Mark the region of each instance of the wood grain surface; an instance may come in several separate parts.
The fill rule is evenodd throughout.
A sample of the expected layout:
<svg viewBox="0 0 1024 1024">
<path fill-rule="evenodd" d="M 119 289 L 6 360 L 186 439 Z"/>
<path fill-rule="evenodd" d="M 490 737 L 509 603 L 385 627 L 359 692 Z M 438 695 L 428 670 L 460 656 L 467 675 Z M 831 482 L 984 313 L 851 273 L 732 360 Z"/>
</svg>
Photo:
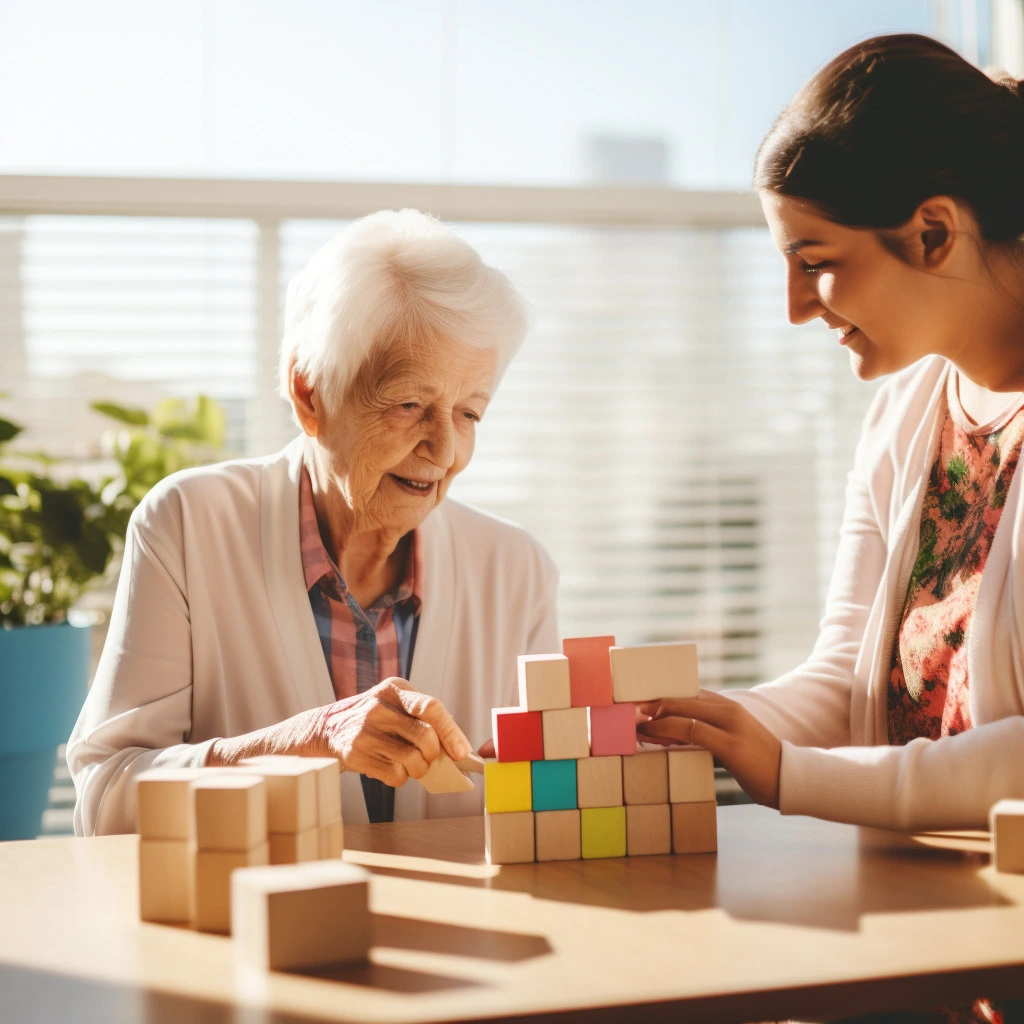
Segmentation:
<svg viewBox="0 0 1024 1024">
<path fill-rule="evenodd" d="M 989 995 L 1024 994 L 1024 876 L 996 874 L 989 865 L 985 833 L 911 840 L 744 806 L 719 808 L 719 854 L 490 867 L 484 862 L 482 818 L 346 827 L 346 859 L 373 871 L 374 946 L 370 965 L 311 975 L 260 972 L 237 963 L 229 938 L 138 921 L 136 836 L 0 844 L 0 1017 L 23 1024 L 67 1020 L 77 1024 L 200 1020 L 206 1022 L 420 1021 L 514 1019 L 577 1021 L 636 1020 L 758 1020 L 841 1016 L 863 1011 Z"/>
</svg>

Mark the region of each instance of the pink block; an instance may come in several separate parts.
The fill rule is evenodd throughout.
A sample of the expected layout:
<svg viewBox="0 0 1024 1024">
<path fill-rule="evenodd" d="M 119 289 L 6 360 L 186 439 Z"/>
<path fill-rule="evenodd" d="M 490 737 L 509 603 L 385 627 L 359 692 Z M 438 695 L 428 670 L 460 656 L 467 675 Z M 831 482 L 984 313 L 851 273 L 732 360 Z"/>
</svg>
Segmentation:
<svg viewBox="0 0 1024 1024">
<path fill-rule="evenodd" d="M 589 708 L 591 756 L 632 755 L 636 753 L 637 746 L 635 705 L 631 703 L 618 703 L 613 705 Z"/>
<path fill-rule="evenodd" d="M 572 707 L 584 707 L 607 706 L 613 704 L 613 691 L 610 662 L 609 648 L 615 645 L 615 636 L 563 638 L 563 654 L 568 658 L 569 666 L 571 702 Z"/>
</svg>

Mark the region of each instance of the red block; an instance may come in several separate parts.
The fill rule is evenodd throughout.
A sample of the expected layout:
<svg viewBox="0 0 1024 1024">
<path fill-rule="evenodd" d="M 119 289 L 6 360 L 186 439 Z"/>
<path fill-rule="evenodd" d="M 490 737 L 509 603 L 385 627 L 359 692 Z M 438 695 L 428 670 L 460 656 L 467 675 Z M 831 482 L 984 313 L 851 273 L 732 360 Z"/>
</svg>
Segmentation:
<svg viewBox="0 0 1024 1024">
<path fill-rule="evenodd" d="M 609 650 L 616 643 L 614 635 L 598 637 L 572 638 L 563 639 L 563 653 L 569 660 L 571 706 L 576 707 L 608 706 L 614 703 Z"/>
<path fill-rule="evenodd" d="M 498 762 L 544 760 L 544 755 L 542 711 L 528 711 L 515 707 L 492 709 L 492 733 Z"/>
<path fill-rule="evenodd" d="M 637 746 L 635 705 L 631 703 L 620 703 L 602 707 L 591 707 L 590 712 L 590 739 L 592 756 L 625 755 L 632 755 L 636 753 Z"/>
</svg>

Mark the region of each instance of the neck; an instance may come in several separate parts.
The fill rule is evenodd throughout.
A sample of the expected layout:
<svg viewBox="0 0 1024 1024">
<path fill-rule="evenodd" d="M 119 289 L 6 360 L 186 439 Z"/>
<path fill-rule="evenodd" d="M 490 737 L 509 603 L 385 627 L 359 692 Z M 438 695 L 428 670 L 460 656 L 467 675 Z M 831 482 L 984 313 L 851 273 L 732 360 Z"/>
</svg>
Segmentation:
<svg viewBox="0 0 1024 1024">
<path fill-rule="evenodd" d="M 319 531 L 325 547 L 337 566 L 351 594 L 362 607 L 367 607 L 397 584 L 405 570 L 409 547 L 407 530 L 367 525 L 353 508 L 342 491 L 328 483 L 329 475 L 314 454 L 307 461 Z"/>
</svg>

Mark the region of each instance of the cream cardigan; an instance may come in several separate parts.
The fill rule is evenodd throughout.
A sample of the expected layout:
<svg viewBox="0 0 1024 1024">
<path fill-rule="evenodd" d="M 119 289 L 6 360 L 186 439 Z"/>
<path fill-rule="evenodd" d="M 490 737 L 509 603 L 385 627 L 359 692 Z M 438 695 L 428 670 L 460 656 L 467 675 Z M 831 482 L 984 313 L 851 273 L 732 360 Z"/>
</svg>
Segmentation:
<svg viewBox="0 0 1024 1024">
<path fill-rule="evenodd" d="M 335 699 L 304 582 L 299 547 L 299 480 L 304 442 L 299 438 L 281 453 L 265 459 L 230 462 L 173 475 L 152 491 L 132 517 L 108 634 L 95 679 L 66 750 L 77 793 L 74 830 L 80 835 L 134 831 L 136 817 L 133 778 L 149 766 L 201 766 L 214 739 L 259 729 Z M 517 655 L 559 651 L 555 607 L 557 571 L 542 547 L 521 528 L 447 499 L 430 514 L 420 528 L 424 568 L 423 605 L 409 681 L 418 688 L 441 699 L 475 747 L 491 737 L 490 708 L 515 704 Z M 483 813 L 482 781 L 472 793 L 430 796 L 413 781 L 396 791 L 395 820 Z M 344 773 L 343 808 L 346 822 L 367 820 L 358 774 Z"/>
<path fill-rule="evenodd" d="M 781 812 L 900 830 L 987 827 L 988 808 L 1002 797 L 1024 797 L 1024 505 L 1020 470 L 1015 474 L 984 572 L 968 639 L 972 730 L 935 741 L 919 738 L 904 746 L 887 745 L 887 684 L 893 643 L 917 552 L 923 497 L 936 454 L 946 405 L 944 396 L 951 365 L 940 357 L 928 357 L 883 384 L 866 419 L 849 479 L 839 548 L 818 641 L 805 664 L 776 681 L 731 695 L 783 740 L 780 785 Z"/>
</svg>

